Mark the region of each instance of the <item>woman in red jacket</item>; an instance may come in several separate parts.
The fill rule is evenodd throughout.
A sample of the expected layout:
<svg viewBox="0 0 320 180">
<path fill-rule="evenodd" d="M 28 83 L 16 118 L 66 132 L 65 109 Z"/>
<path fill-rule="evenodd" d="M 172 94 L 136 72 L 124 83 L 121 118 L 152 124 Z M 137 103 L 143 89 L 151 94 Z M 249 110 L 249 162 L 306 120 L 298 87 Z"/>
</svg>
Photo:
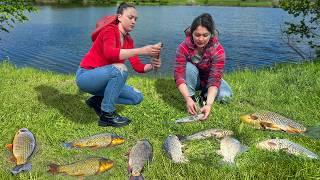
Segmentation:
<svg viewBox="0 0 320 180">
<path fill-rule="evenodd" d="M 111 126 L 118 127 L 126 125 L 131 122 L 128 118 L 121 116 L 116 113 L 115 104 L 139 104 L 143 99 L 141 92 L 125 84 L 128 76 L 127 68 L 124 63 L 128 58 L 134 70 L 140 73 L 148 72 L 161 66 L 161 61 L 158 57 L 159 57 L 161 47 L 160 44 L 149 45 L 139 48 L 134 48 L 134 44 L 129 34 L 133 29 L 137 20 L 137 12 L 134 6 L 126 3 L 121 3 L 118 8 L 116 16 L 110 16 L 109 19 L 110 23 L 97 29 L 92 35 L 93 44 L 91 48 L 81 61 L 80 66 L 76 74 L 76 81 L 79 88 L 84 91 L 94 95 L 86 101 L 87 105 L 95 110 L 99 117 L 99 126 Z M 152 57 L 151 64 L 143 64 L 138 57 L 138 55 L 146 55 Z"/>
<path fill-rule="evenodd" d="M 232 97 L 232 91 L 227 82 L 222 79 L 223 72 L 225 61 L 225 53 L 224 49 L 218 40 L 217 33 L 214 26 L 214 22 L 210 14 L 204 13 L 194 19 L 190 28 L 186 30 L 186 38 L 179 46 L 176 52 L 176 57 L 174 75 L 177 87 L 184 98 L 189 113 L 194 115 L 197 114 L 197 108 L 195 100 L 195 92 L 199 90 L 201 91 L 201 95 L 205 102 L 205 104 L 199 111 L 205 114 L 204 115 L 203 119 L 206 119 L 210 113 L 211 107 L 215 100 L 226 102 Z"/>
</svg>

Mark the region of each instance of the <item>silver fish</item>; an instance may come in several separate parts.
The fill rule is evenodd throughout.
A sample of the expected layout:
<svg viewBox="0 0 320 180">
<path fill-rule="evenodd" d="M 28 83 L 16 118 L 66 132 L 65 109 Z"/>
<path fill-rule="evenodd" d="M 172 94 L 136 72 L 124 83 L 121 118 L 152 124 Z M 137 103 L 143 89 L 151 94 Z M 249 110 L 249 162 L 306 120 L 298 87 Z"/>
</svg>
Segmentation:
<svg viewBox="0 0 320 180">
<path fill-rule="evenodd" d="M 189 136 L 183 137 L 179 137 L 180 141 L 200 140 L 202 139 L 211 138 L 209 137 L 219 138 L 219 139 L 224 137 L 227 136 L 233 135 L 233 131 L 229 130 L 220 129 L 212 128 L 213 129 L 209 129 L 193 134 Z"/>
<path fill-rule="evenodd" d="M 247 150 L 247 147 L 242 145 L 241 144 L 237 139 L 227 136 L 223 138 L 220 143 L 220 150 L 219 150 L 216 152 L 222 156 L 223 156 L 223 162 L 225 162 L 229 164 L 234 164 L 235 162 L 235 157 L 239 154 Z"/>
<path fill-rule="evenodd" d="M 130 178 L 130 180 L 135 180 L 144 179 L 141 173 L 143 169 L 145 164 L 152 160 L 153 154 L 153 150 L 152 146 L 148 140 L 140 140 L 133 146 L 129 154 L 128 170 L 131 175 Z"/>
<path fill-rule="evenodd" d="M 176 120 L 175 123 L 187 123 L 199 121 L 205 116 L 203 115 L 205 114 L 201 113 L 196 115 L 186 117 L 179 119 Z"/>
<path fill-rule="evenodd" d="M 302 155 L 308 157 L 312 159 L 319 159 L 319 156 L 302 146 L 291 141 L 287 139 L 269 139 L 256 144 L 257 148 L 272 151 L 277 151 L 282 150 L 290 154 L 297 155 Z"/>
<path fill-rule="evenodd" d="M 178 138 L 177 136 L 173 135 L 169 135 L 166 139 L 163 145 L 163 147 L 165 151 L 169 157 L 175 163 L 185 163 L 189 162 L 188 160 L 183 154 L 182 150 L 183 146 L 181 142 Z"/>
<path fill-rule="evenodd" d="M 16 133 L 14 138 L 13 140 L 13 144 L 7 145 L 7 147 L 11 147 L 13 155 L 16 161 L 16 165 L 11 171 L 14 176 L 22 171 L 28 171 L 32 168 L 31 164 L 27 162 L 28 158 L 31 156 L 34 151 L 36 146 L 36 142 L 33 134 L 26 128 L 22 128 Z"/>
</svg>

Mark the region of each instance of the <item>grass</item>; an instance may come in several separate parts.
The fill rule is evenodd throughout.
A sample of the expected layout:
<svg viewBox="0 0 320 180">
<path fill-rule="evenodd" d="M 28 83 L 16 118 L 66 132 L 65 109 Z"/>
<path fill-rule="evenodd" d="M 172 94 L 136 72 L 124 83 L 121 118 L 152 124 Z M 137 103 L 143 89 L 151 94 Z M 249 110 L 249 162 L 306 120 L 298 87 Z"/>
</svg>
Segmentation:
<svg viewBox="0 0 320 180">
<path fill-rule="evenodd" d="M 241 124 L 239 120 L 240 115 L 261 110 L 267 110 L 276 112 L 293 119 L 309 127 L 320 126 L 320 112 L 318 108 L 320 101 L 320 62 L 316 61 L 297 65 L 282 65 L 257 71 L 246 70 L 227 74 L 224 77 L 233 89 L 234 97 L 230 104 L 214 104 L 210 118 L 206 121 L 199 123 L 176 125 L 172 123 L 176 119 L 187 115 L 183 102 L 171 78 L 163 78 L 159 79 L 143 77 L 131 77 L 127 82 L 143 92 L 144 100 L 140 105 L 132 106 L 118 106 L 119 113 L 130 118 L 134 121 L 128 126 L 121 128 L 104 128 L 97 126 L 97 117 L 91 109 L 87 108 L 84 102 L 89 95 L 85 93 L 79 92 L 74 82 L 74 75 L 67 75 L 45 72 L 29 68 L 17 68 L 6 62 L 0 64 L 1 79 L 0 84 L 0 127 L 1 131 L 0 170 L 0 179 L 15 179 L 10 173 L 10 169 L 15 165 L 9 161 L 9 152 L 3 147 L 12 141 L 15 133 L 19 128 L 26 127 L 35 134 L 38 144 L 37 153 L 29 160 L 33 165 L 32 171 L 18 174 L 18 179 L 74 179 L 76 178 L 61 175 L 53 176 L 47 173 L 47 165 L 51 163 L 65 164 L 88 157 L 95 156 L 107 157 L 115 161 L 115 165 L 110 171 L 87 179 L 127 179 L 127 160 L 125 155 L 138 139 L 148 138 L 154 147 L 154 159 L 144 170 L 145 179 L 292 179 L 320 179 L 320 161 L 288 155 L 282 152 L 274 153 L 259 150 L 254 147 L 257 142 L 270 138 L 287 138 L 306 147 L 312 151 L 320 155 L 320 141 L 303 136 L 295 136 L 280 132 L 263 131 L 254 129 L 247 125 Z M 219 146 L 219 142 L 213 139 L 187 143 L 185 153 L 191 162 L 187 164 L 180 165 L 171 163 L 162 150 L 162 144 L 165 138 L 170 134 L 188 135 L 209 128 L 225 128 L 235 131 L 235 137 L 251 149 L 237 158 L 236 166 L 231 167 L 220 164 L 221 157 L 215 153 Z M 125 137 L 127 141 L 122 145 L 116 147 L 94 150 L 85 149 L 77 150 L 69 150 L 62 147 L 63 142 L 103 132 L 111 132 Z"/>
</svg>

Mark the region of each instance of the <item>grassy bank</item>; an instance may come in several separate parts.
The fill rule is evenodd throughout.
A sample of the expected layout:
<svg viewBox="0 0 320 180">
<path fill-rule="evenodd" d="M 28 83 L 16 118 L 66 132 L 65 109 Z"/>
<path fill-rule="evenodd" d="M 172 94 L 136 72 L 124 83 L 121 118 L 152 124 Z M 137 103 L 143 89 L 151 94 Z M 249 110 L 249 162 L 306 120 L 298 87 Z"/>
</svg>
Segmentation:
<svg viewBox="0 0 320 180">
<path fill-rule="evenodd" d="M 79 92 L 75 84 L 73 75 L 64 75 L 27 68 L 16 68 L 7 63 L 0 64 L 0 73 L 1 77 L 0 86 L 0 112 L 1 146 L 0 179 L 14 179 L 9 170 L 15 165 L 9 161 L 9 152 L 3 147 L 12 141 L 13 136 L 19 128 L 26 127 L 35 134 L 38 144 L 38 150 L 30 161 L 33 165 L 32 171 L 18 175 L 20 179 L 74 179 L 67 176 L 52 176 L 47 173 L 47 164 L 54 162 L 60 164 L 69 163 L 92 156 L 100 156 L 107 157 L 115 161 L 115 166 L 110 171 L 87 179 L 127 179 L 127 160 L 125 155 L 138 139 L 148 138 L 154 147 L 154 161 L 146 167 L 144 173 L 146 179 L 292 179 L 320 179 L 320 161 L 300 157 L 290 156 L 284 153 L 274 153 L 258 150 L 254 146 L 257 142 L 269 138 L 287 138 L 304 146 L 320 155 L 320 141 L 303 136 L 295 136 L 280 132 L 260 131 L 240 123 L 239 116 L 243 114 L 260 110 L 270 110 L 296 120 L 308 127 L 313 126 L 320 126 L 320 112 L 318 108 L 320 101 L 320 61 L 296 65 L 286 65 L 275 68 L 261 70 L 254 72 L 248 70 L 226 74 L 224 77 L 233 88 L 234 98 L 230 104 L 214 104 L 210 118 L 206 121 L 199 123 L 176 125 L 172 123 L 176 119 L 187 115 L 182 99 L 179 94 L 172 79 L 162 79 L 131 77 L 127 82 L 143 92 L 145 100 L 138 106 L 118 106 L 119 113 L 134 120 L 130 125 L 122 128 L 102 128 L 97 126 L 97 117 L 93 111 L 86 107 L 84 101 L 90 95 Z M 221 157 L 214 152 L 219 148 L 219 142 L 215 139 L 187 143 L 185 153 L 190 160 L 190 164 L 180 165 L 171 163 L 162 151 L 162 143 L 169 134 L 187 135 L 207 128 L 226 128 L 234 131 L 236 138 L 246 145 L 250 147 L 249 151 L 238 157 L 236 166 L 232 167 L 224 166 L 219 164 Z M 92 150 L 85 149 L 77 150 L 69 150 L 62 147 L 62 142 L 104 132 L 112 132 L 123 136 L 128 140 L 122 145 L 111 148 Z"/>
<path fill-rule="evenodd" d="M 234 6 L 255 7 L 278 7 L 279 3 L 278 4 L 278 0 L 221 0 L 167 0 L 133 0 L 131 2 L 137 5 L 146 5 L 150 6 L 167 5 L 203 5 L 226 6 Z M 83 0 L 79 1 L 67 0 L 36 0 L 34 1 L 36 4 L 45 5 L 62 5 L 66 6 L 75 5 L 91 5 L 106 6 L 104 5 L 110 6 L 114 6 L 118 5 L 121 1 L 113 0 L 108 1 L 94 0 Z"/>
</svg>

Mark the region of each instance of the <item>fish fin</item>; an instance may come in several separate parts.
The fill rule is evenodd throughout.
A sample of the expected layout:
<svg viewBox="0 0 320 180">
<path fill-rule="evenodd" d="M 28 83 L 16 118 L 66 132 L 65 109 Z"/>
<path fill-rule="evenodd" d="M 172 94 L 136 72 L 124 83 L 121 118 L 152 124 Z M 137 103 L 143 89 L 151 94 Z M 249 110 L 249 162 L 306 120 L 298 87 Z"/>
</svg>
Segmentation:
<svg viewBox="0 0 320 180">
<path fill-rule="evenodd" d="M 268 145 L 272 147 L 276 146 L 277 144 L 273 142 L 267 142 Z"/>
<path fill-rule="evenodd" d="M 7 144 L 6 147 L 9 151 L 12 151 L 13 149 L 13 144 Z"/>
<path fill-rule="evenodd" d="M 277 126 L 271 123 L 265 122 L 260 122 L 260 126 L 264 129 L 265 129 L 279 130 L 281 129 Z"/>
<path fill-rule="evenodd" d="M 136 176 L 131 175 L 129 179 L 130 180 L 144 180 L 144 177 L 142 175 Z"/>
<path fill-rule="evenodd" d="M 53 175 L 59 172 L 59 165 L 53 163 L 49 165 L 49 170 L 47 171 Z"/>
<path fill-rule="evenodd" d="M 125 154 L 124 153 L 124 157 L 128 159 L 129 157 L 130 151 Z"/>
<path fill-rule="evenodd" d="M 185 157 L 184 156 L 182 157 L 180 162 L 183 163 L 188 163 L 190 161 Z"/>
<path fill-rule="evenodd" d="M 17 163 L 17 159 L 14 157 L 13 153 L 10 157 L 10 161 L 15 163 L 16 161 Z"/>
<path fill-rule="evenodd" d="M 63 147 L 68 148 L 66 149 L 71 149 L 73 146 L 74 145 L 70 142 L 68 143 L 63 143 Z"/>
<path fill-rule="evenodd" d="M 27 164 L 18 165 L 14 167 L 11 171 L 11 172 L 13 175 L 17 175 L 19 173 L 23 171 L 30 171 L 32 167 L 33 166 L 29 163 L 25 163 Z"/>
<path fill-rule="evenodd" d="M 246 146 L 245 145 L 241 145 L 240 150 L 241 153 L 246 152 L 249 148 Z"/>
<path fill-rule="evenodd" d="M 294 134 L 298 134 L 304 132 L 290 126 L 289 127 L 286 131 L 286 132 Z"/>
<path fill-rule="evenodd" d="M 92 150 L 96 150 L 100 147 L 96 145 L 95 146 L 91 146 L 90 149 Z"/>
</svg>

